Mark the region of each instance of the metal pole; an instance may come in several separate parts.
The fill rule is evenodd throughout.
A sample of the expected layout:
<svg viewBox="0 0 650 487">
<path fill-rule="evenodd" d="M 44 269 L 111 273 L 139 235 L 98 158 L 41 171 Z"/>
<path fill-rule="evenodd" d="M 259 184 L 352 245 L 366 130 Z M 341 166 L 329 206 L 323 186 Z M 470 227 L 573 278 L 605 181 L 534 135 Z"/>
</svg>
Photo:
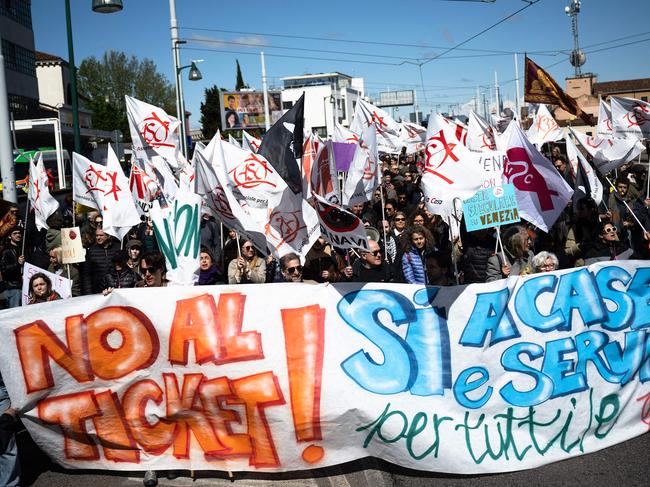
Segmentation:
<svg viewBox="0 0 650 487">
<path fill-rule="evenodd" d="M 14 112 L 10 112 L 11 113 L 9 113 L 11 125 L 10 123 L 12 141 L 13 145 L 12 147 L 14 150 L 18 150 L 17 140 L 16 138 L 15 121 L 13 113 Z M 639 157 L 639 163 L 640 161 L 640 155 Z"/>
<path fill-rule="evenodd" d="M 73 119 L 73 126 L 74 148 L 75 152 L 81 153 L 80 129 L 79 122 L 78 97 L 77 86 L 76 82 L 77 78 L 76 68 L 74 58 L 74 51 L 72 31 L 70 5 L 70 0 L 65 0 L 66 24 L 70 76 L 71 100 Z"/>
<path fill-rule="evenodd" d="M 0 52 L 0 172 L 2 176 L 2 197 L 7 201 L 17 203 L 17 196 L 15 182 L 15 173 L 10 130 L 8 103 L 8 96 L 6 86 L 4 63 L 4 58 Z"/>
<path fill-rule="evenodd" d="M 416 124 L 420 125 L 419 117 L 417 99 L 417 92 L 418 91 L 414 90 L 414 104 L 415 116 L 415 120 Z"/>
<path fill-rule="evenodd" d="M 60 127 L 58 119 L 54 121 L 55 141 L 55 148 L 57 161 L 58 181 L 60 190 L 65 188 L 65 168 L 63 159 L 62 155 L 61 142 L 58 134 Z"/>
<path fill-rule="evenodd" d="M 500 107 L 500 96 L 498 82 L 497 72 L 495 70 L 495 94 L 496 112 L 496 116 L 499 117 L 501 112 Z"/>
<path fill-rule="evenodd" d="M 515 73 L 515 78 L 516 92 L 515 101 L 516 113 L 518 120 L 521 116 L 520 109 L 520 100 L 519 96 L 520 90 L 519 80 L 518 65 L 518 57 L 517 53 L 514 53 Z"/>
<path fill-rule="evenodd" d="M 260 53 L 261 58 L 262 80 L 263 92 L 264 102 L 265 124 L 265 129 L 268 133 L 270 126 L 270 119 L 268 97 L 268 92 L 266 72 L 264 52 Z"/>
<path fill-rule="evenodd" d="M 187 153 L 185 127 L 185 120 L 183 96 L 182 80 L 180 70 L 180 55 L 178 46 L 179 42 L 178 35 L 178 29 L 176 15 L 175 0 L 169 0 L 170 12 L 170 22 L 171 32 L 172 52 L 173 56 L 176 93 L 176 99 L 177 117 L 180 122 L 180 145 L 183 156 L 187 157 Z"/>
</svg>

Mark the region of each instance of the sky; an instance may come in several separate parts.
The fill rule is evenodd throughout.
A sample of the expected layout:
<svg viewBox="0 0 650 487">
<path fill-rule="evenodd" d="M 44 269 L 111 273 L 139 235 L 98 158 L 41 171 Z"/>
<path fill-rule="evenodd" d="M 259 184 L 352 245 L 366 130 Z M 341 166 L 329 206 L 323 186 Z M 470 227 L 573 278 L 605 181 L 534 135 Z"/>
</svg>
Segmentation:
<svg viewBox="0 0 650 487">
<path fill-rule="evenodd" d="M 564 86 L 564 79 L 575 73 L 567 58 L 573 46 L 571 19 L 563 11 L 571 0 L 538 0 L 535 4 L 525 0 L 464 1 L 460 0 L 373 0 L 312 2 L 288 0 L 277 2 L 259 1 L 175 0 L 180 39 L 187 40 L 180 53 L 183 66 L 198 58 L 203 80 L 187 81 L 187 70 L 183 71 L 186 109 L 192 112 L 191 127 L 199 128 L 200 106 L 206 88 L 215 86 L 234 90 L 237 59 L 240 63 L 244 81 L 252 87 L 262 89 L 260 51 L 264 51 L 269 86 L 282 87 L 281 77 L 336 71 L 365 79 L 366 95 L 377 98 L 380 91 L 414 89 L 420 110 L 426 113 L 431 110 L 450 111 L 451 106 L 468 104 L 478 91 L 492 98 L 496 72 L 504 99 L 515 99 L 515 52 L 518 53 L 520 85 L 523 91 L 523 55 L 524 51 Z M 71 0 L 74 54 L 77 67 L 85 57 L 100 57 L 110 49 L 153 60 L 162 74 L 173 80 L 170 28 L 170 8 L 168 0 L 123 0 L 124 8 L 120 13 L 102 14 L 91 12 L 91 0 Z M 650 0 L 582 0 L 578 23 L 580 46 L 588 56 L 582 71 L 595 73 L 600 81 L 650 77 L 649 49 L 650 45 Z M 36 49 L 68 59 L 64 4 L 63 0 L 31 0 Z M 411 109 L 402 106 L 401 116 Z"/>
</svg>

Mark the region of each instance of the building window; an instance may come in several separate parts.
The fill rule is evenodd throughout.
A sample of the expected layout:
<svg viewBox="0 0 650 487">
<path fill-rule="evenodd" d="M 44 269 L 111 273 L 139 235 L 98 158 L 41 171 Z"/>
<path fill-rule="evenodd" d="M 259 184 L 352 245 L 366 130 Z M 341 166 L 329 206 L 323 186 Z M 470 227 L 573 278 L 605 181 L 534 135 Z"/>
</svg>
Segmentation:
<svg viewBox="0 0 650 487">
<path fill-rule="evenodd" d="M 283 100 L 282 105 L 283 110 L 288 110 L 292 108 L 294 104 L 293 102 L 289 101 L 284 101 Z"/>
<path fill-rule="evenodd" d="M 41 115 L 39 109 L 39 102 L 37 100 L 19 95 L 9 93 L 8 96 L 9 111 L 18 119 L 23 119 L 28 117 L 33 118 L 37 118 Z"/>
<path fill-rule="evenodd" d="M 313 127 L 312 130 L 313 132 L 317 133 L 319 137 L 323 138 L 327 137 L 327 128 L 325 127 Z"/>
<path fill-rule="evenodd" d="M 31 6 L 31 0 L 0 0 L 0 15 L 9 18 L 31 30 L 32 29 Z"/>
<path fill-rule="evenodd" d="M 36 77 L 35 64 L 35 56 L 34 51 L 32 51 L 9 41 L 5 39 L 2 39 L 2 53 L 5 59 L 5 64 L 6 68 L 31 76 Z"/>
</svg>

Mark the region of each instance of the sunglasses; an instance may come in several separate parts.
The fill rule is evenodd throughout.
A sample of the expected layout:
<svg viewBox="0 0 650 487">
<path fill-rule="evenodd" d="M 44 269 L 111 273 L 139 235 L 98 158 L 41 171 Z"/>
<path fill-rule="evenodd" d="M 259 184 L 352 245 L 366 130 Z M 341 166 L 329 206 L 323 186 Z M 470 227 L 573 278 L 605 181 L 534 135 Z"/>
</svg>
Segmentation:
<svg viewBox="0 0 650 487">
<path fill-rule="evenodd" d="M 243 246 L 242 249 L 245 250 L 249 250 L 253 249 L 253 246 L 249 246 L 251 245 L 247 246 Z"/>
<path fill-rule="evenodd" d="M 370 254 L 376 257 L 382 256 L 381 255 L 381 250 L 374 250 L 376 251 L 368 252 L 366 253 L 369 254 Z"/>
<path fill-rule="evenodd" d="M 294 274 L 295 272 L 300 273 L 302 273 L 303 269 L 303 265 L 300 265 L 296 266 L 287 268 L 287 273 L 290 274 Z"/>
<path fill-rule="evenodd" d="M 617 233 L 617 229 L 614 227 L 606 227 L 608 228 L 604 228 L 604 233 L 608 234 L 609 233 Z"/>
<path fill-rule="evenodd" d="M 151 266 L 147 267 L 142 267 L 140 268 L 143 274 L 144 275 L 146 275 L 148 273 L 152 275 L 158 270 L 158 268 Z"/>
<path fill-rule="evenodd" d="M 395 218 L 395 221 L 405 221 L 405 218 Z"/>
</svg>

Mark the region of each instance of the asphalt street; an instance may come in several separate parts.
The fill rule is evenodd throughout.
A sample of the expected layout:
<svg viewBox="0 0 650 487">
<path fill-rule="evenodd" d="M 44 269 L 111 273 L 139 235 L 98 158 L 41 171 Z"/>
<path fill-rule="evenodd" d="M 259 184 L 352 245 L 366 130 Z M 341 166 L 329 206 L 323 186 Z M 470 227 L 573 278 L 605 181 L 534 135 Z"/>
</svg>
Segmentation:
<svg viewBox="0 0 650 487">
<path fill-rule="evenodd" d="M 231 480 L 225 472 L 197 472 L 195 479 L 189 478 L 189 471 L 172 481 L 160 476 L 159 486 L 192 486 L 311 487 L 365 487 L 484 486 L 488 487 L 527 486 L 555 486 L 626 487 L 650 485 L 650 433 L 639 437 L 594 453 L 551 464 L 535 469 L 501 474 L 468 476 L 432 473 L 403 469 L 373 458 L 366 459 L 325 469 L 278 474 L 266 474 L 255 472 L 236 472 Z M 119 472 L 66 470 L 52 463 L 49 459 L 31 440 L 24 430 L 19 436 L 19 447 L 23 472 L 23 485 L 38 487 L 63 487 L 74 486 L 113 487 L 142 486 L 143 472 Z"/>
</svg>

